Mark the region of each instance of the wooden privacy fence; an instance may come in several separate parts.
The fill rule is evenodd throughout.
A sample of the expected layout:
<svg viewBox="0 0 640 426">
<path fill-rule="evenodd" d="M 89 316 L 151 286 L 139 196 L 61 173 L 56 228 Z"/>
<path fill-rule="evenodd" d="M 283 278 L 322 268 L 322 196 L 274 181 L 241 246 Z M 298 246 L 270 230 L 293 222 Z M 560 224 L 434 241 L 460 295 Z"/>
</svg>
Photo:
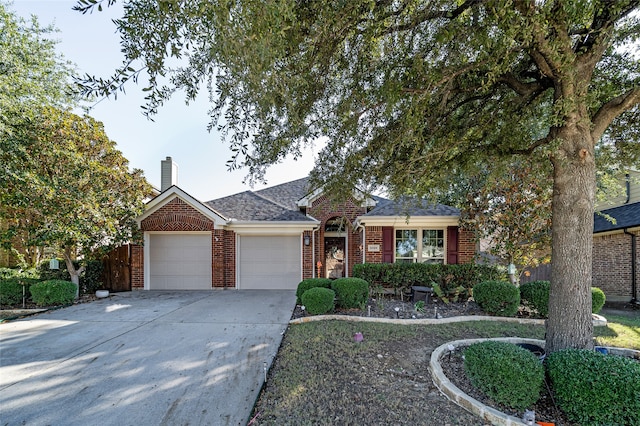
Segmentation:
<svg viewBox="0 0 640 426">
<path fill-rule="evenodd" d="M 551 275 L 551 264 L 543 264 L 533 268 L 527 268 L 520 278 L 520 284 L 539 280 L 543 280 L 550 281 Z M 527 276 L 527 272 L 529 272 L 529 276 Z"/>
<path fill-rule="evenodd" d="M 103 284 L 105 288 L 112 292 L 131 291 L 131 249 L 130 245 L 127 244 L 113 250 L 106 255 L 103 259 Z"/>
</svg>

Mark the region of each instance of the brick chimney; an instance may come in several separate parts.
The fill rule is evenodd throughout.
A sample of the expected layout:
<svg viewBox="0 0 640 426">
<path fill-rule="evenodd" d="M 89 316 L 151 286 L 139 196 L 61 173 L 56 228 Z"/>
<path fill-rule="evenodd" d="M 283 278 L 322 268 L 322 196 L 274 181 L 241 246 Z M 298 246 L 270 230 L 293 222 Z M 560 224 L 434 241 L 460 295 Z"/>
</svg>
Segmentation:
<svg viewBox="0 0 640 426">
<path fill-rule="evenodd" d="M 163 192 L 173 185 L 177 185 L 178 171 L 178 165 L 173 161 L 171 157 L 167 156 L 166 159 L 161 161 L 161 192 Z"/>
</svg>

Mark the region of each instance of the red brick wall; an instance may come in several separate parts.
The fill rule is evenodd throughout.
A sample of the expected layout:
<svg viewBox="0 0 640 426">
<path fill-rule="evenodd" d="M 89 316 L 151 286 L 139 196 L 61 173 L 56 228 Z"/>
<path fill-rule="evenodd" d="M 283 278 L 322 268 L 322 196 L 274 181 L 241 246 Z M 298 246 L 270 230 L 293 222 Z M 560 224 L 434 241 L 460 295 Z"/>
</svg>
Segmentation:
<svg viewBox="0 0 640 426">
<path fill-rule="evenodd" d="M 312 246 L 313 236 L 313 231 L 304 231 L 303 236 L 303 251 L 302 255 L 303 271 L 303 279 L 312 278 L 313 276 L 314 265 L 313 260 L 313 250 Z M 304 237 L 308 237 L 310 242 L 309 246 L 304 245 Z"/>
<path fill-rule="evenodd" d="M 134 244 L 131 244 L 131 283 L 132 289 L 144 289 L 144 257 L 144 253 L 143 246 Z"/>
<path fill-rule="evenodd" d="M 365 262 L 370 263 L 382 263 L 383 260 L 382 257 L 383 237 L 382 226 L 369 226 L 365 228 L 365 236 L 366 240 L 364 250 L 365 248 Z M 368 252 L 368 245 L 379 245 L 379 251 L 375 252 Z"/>
<path fill-rule="evenodd" d="M 631 266 L 631 236 L 623 233 L 618 233 L 602 236 L 594 235 L 593 244 L 592 285 L 601 288 L 607 297 L 611 299 L 629 301 L 632 297 L 631 293 L 632 287 Z M 637 250 L 636 263 L 636 279 L 639 284 L 640 282 L 640 250 Z M 640 231 L 635 231 L 636 241 L 640 240 Z M 636 299 L 640 296 L 640 292 L 635 295 Z"/>
<path fill-rule="evenodd" d="M 181 231 L 185 232 L 206 231 L 212 231 L 212 287 L 235 286 L 235 265 L 234 268 L 233 279 L 230 285 L 226 275 L 227 266 L 223 263 L 227 252 L 226 240 L 223 236 L 222 230 L 214 230 L 214 222 L 182 200 L 176 197 L 161 207 L 141 222 L 141 230 L 146 231 Z M 132 251 L 132 287 L 144 288 L 144 272 L 143 251 L 141 246 L 133 246 Z M 140 261 L 136 263 L 134 254 L 135 247 L 139 247 L 140 251 L 139 255 Z M 232 251 L 235 259 L 235 238 Z"/>
<path fill-rule="evenodd" d="M 459 228 L 458 243 L 458 261 L 460 264 L 473 262 L 476 252 L 476 242 L 472 231 Z"/>
<path fill-rule="evenodd" d="M 236 233 L 233 231 L 225 230 L 223 234 L 224 236 L 224 252 L 219 254 L 224 257 L 224 286 L 234 288 L 236 287 Z"/>
<path fill-rule="evenodd" d="M 352 224 L 355 220 L 355 218 L 366 213 L 366 209 L 360 206 L 359 203 L 351 199 L 340 204 L 334 204 L 324 195 L 318 198 L 312 203 L 312 207 L 307 210 L 308 214 L 321 222 L 319 231 L 316 233 L 315 250 L 316 257 L 315 261 L 321 261 L 324 263 L 324 241 L 325 233 L 324 231 L 327 220 L 337 217 L 345 217 L 348 222 L 346 233 L 348 234 L 347 241 L 347 255 L 348 263 L 346 272 L 346 276 L 352 276 L 353 265 L 356 263 L 362 263 L 362 251 L 359 249 L 362 244 L 361 237 L 361 233 L 353 229 Z M 305 276 L 310 272 L 305 269 L 302 274 Z M 324 264 L 320 271 L 324 277 Z"/>
<path fill-rule="evenodd" d="M 215 223 L 182 200 L 178 198 L 174 198 L 141 222 L 141 229 L 144 231 L 213 231 Z"/>
</svg>

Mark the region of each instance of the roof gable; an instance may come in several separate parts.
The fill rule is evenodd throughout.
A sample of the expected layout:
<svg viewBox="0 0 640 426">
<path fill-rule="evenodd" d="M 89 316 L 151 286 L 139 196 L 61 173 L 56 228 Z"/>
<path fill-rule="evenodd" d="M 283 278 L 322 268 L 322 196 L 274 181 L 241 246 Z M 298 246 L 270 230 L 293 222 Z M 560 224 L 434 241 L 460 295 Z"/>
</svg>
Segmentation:
<svg viewBox="0 0 640 426">
<path fill-rule="evenodd" d="M 177 197 L 214 222 L 215 226 L 224 226 L 228 220 L 215 210 L 196 199 L 175 185 L 169 188 L 153 199 L 146 204 L 144 213 L 136 219 L 139 225 L 145 219 Z"/>
</svg>

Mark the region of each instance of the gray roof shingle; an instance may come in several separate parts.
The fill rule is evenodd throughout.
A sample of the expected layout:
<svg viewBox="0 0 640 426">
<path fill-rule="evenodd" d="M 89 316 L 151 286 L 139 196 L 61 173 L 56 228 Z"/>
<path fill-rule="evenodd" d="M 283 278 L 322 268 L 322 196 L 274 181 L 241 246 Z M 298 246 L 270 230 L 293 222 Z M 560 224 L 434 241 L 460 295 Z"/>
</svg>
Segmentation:
<svg viewBox="0 0 640 426">
<path fill-rule="evenodd" d="M 377 206 L 364 216 L 460 216 L 460 211 L 456 208 L 441 204 L 434 204 L 425 200 L 405 199 L 394 201 L 379 197 L 373 197 L 377 202 Z"/>
<path fill-rule="evenodd" d="M 242 221 L 314 221 L 299 210 L 297 202 L 306 196 L 311 192 L 309 185 L 309 178 L 307 177 L 256 191 L 248 191 L 209 201 L 204 203 L 227 218 L 232 218 Z M 424 201 L 413 201 L 401 200 L 397 202 L 378 196 L 373 196 L 378 205 L 364 216 L 459 216 L 460 212 L 455 208 L 440 204 L 431 204 Z"/>
<path fill-rule="evenodd" d="M 594 220 L 594 233 L 596 233 L 617 230 L 636 226 L 640 226 L 640 202 L 638 202 L 604 210 L 600 213 L 610 216 L 616 220 L 615 224 L 610 221 L 605 217 L 595 213 Z"/>
</svg>

